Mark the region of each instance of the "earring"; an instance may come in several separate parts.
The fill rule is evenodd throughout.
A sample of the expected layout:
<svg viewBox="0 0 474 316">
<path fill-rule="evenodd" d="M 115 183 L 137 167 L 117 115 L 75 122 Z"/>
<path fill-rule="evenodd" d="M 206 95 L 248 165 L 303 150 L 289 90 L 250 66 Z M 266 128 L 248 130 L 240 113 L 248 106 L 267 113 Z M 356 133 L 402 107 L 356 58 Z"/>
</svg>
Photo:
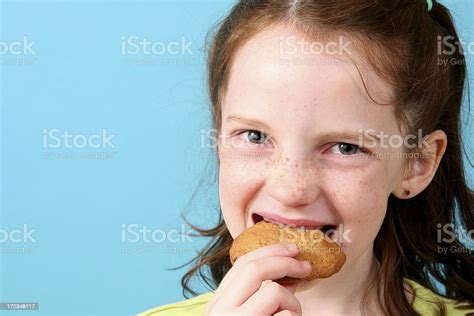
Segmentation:
<svg viewBox="0 0 474 316">
<path fill-rule="evenodd" d="M 411 193 L 409 190 L 404 190 L 404 196 L 409 196 Z"/>
</svg>

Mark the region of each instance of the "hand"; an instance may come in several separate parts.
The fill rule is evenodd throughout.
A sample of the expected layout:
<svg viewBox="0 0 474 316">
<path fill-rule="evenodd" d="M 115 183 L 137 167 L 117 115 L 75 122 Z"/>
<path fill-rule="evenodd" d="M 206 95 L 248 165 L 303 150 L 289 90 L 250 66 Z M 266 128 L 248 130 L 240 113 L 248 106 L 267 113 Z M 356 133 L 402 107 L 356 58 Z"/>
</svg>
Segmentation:
<svg viewBox="0 0 474 316">
<path fill-rule="evenodd" d="M 274 315 L 301 315 L 301 307 L 294 294 L 296 286 L 287 288 L 271 280 L 276 280 L 286 276 L 297 278 L 303 278 L 311 272 L 311 265 L 305 261 L 299 261 L 293 257 L 297 255 L 299 251 L 295 244 L 274 244 L 257 249 L 238 258 L 233 266 L 224 277 L 215 294 L 206 307 L 206 316 L 229 315 L 257 315 L 261 316 Z"/>
</svg>

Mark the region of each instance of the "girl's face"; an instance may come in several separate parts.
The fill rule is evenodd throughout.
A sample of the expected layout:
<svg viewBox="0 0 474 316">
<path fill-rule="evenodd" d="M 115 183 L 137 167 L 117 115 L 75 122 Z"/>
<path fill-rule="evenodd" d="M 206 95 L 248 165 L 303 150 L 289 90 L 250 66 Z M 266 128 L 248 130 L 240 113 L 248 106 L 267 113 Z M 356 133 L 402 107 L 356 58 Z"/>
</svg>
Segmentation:
<svg viewBox="0 0 474 316">
<path fill-rule="evenodd" d="M 387 138 L 372 148 L 357 147 L 365 142 L 374 145 L 373 140 L 364 139 L 369 129 L 380 135 L 401 135 L 392 106 L 375 104 L 366 92 L 356 67 L 347 57 L 347 45 L 344 55 L 334 55 L 334 46 L 326 45 L 329 53 L 321 54 L 296 32 L 284 26 L 269 29 L 256 35 L 240 49 L 234 60 L 222 109 L 222 126 L 218 143 L 220 164 L 219 179 L 220 202 L 227 227 L 234 238 L 263 217 L 277 222 L 299 226 L 317 226 L 331 225 L 337 227 L 340 242 L 347 257 L 345 268 L 362 256 L 371 256 L 373 243 L 384 218 L 390 193 L 401 183 L 405 163 L 397 154 L 404 152 L 402 147 L 390 148 Z M 379 103 L 386 103 L 391 97 L 391 88 L 370 70 L 357 63 L 371 96 Z M 358 60 L 354 53 L 351 58 Z"/>
</svg>

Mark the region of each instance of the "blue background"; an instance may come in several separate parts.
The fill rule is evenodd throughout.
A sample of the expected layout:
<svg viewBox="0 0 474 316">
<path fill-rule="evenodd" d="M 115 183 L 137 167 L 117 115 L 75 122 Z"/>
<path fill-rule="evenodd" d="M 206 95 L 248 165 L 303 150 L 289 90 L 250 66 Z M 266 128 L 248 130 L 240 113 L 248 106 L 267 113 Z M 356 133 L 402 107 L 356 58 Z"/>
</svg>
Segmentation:
<svg viewBox="0 0 474 316">
<path fill-rule="evenodd" d="M 30 315 L 131 315 L 151 307 L 182 299 L 179 280 L 184 270 L 170 271 L 165 270 L 186 263 L 205 242 L 197 238 L 173 241 L 182 230 L 181 212 L 185 212 L 193 223 L 210 225 L 216 221 L 218 198 L 209 152 L 201 147 L 201 130 L 210 124 L 205 82 L 205 35 L 231 7 L 233 1 L 1 1 L 1 40 L 5 42 L 22 41 L 24 36 L 34 43 L 34 55 L 3 54 L 1 69 L 1 194 L 0 229 L 10 231 L 28 226 L 35 241 L 1 243 L 0 302 L 40 302 L 40 309 Z M 166 43 L 186 39 L 193 54 L 122 55 L 122 36 L 133 36 Z M 59 148 L 45 146 L 43 135 L 54 129 L 74 135 L 101 135 L 104 128 L 116 147 L 94 148 L 67 148 L 64 142 Z M 452 9 L 463 39 L 473 42 L 474 1 L 466 0 L 443 1 Z M 144 226 L 153 231 L 158 239 L 165 233 L 174 232 L 167 242 L 135 241 L 136 235 L 126 230 Z M 472 127 L 465 130 L 468 152 L 472 152 Z M 191 204 L 186 204 L 198 185 L 200 190 Z M 1 315 L 16 315 L 17 312 L 0 311 Z M 473 179 L 472 168 L 468 168 L 470 183 Z M 54 144 L 54 139 L 48 137 L 48 144 Z"/>
</svg>

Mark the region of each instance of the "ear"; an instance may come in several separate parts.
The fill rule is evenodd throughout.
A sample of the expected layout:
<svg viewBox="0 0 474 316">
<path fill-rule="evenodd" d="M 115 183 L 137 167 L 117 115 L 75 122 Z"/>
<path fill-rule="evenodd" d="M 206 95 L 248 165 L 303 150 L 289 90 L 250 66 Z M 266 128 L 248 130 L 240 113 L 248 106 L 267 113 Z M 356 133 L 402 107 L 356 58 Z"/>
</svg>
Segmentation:
<svg viewBox="0 0 474 316">
<path fill-rule="evenodd" d="M 447 144 L 447 137 L 443 130 L 437 130 L 424 137 L 413 160 L 408 164 L 407 169 L 399 185 L 392 193 L 397 197 L 401 199 L 408 199 L 414 197 L 425 189 L 431 182 L 437 170 L 442 157 L 443 157 Z"/>
</svg>

